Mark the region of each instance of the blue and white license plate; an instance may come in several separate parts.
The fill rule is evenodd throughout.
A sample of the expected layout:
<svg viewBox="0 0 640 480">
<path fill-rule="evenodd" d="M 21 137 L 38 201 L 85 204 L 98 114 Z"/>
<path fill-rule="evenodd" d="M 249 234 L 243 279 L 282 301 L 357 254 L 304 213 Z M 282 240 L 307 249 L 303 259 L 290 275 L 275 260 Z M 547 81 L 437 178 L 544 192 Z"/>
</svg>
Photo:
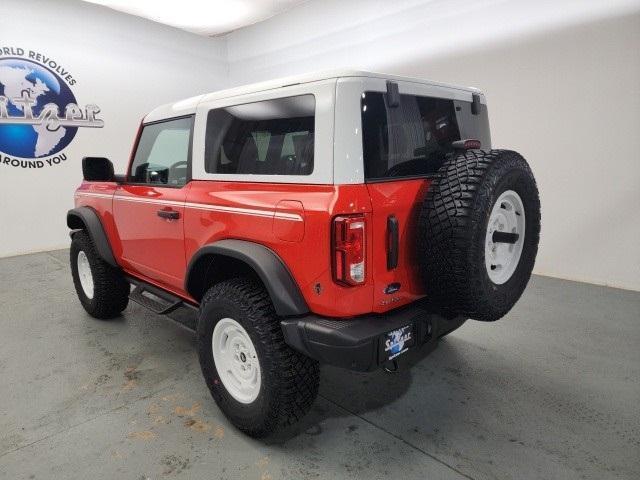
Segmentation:
<svg viewBox="0 0 640 480">
<path fill-rule="evenodd" d="M 409 348 L 415 344 L 414 331 L 413 326 L 410 324 L 386 333 L 383 339 L 383 350 L 387 360 L 391 360 L 406 352 Z"/>
</svg>

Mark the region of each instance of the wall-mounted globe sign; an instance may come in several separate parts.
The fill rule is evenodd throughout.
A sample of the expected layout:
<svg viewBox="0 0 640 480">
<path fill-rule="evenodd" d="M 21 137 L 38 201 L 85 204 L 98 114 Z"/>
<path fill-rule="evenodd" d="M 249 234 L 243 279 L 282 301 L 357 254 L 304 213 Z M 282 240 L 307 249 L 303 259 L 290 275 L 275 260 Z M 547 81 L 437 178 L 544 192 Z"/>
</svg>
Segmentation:
<svg viewBox="0 0 640 480">
<path fill-rule="evenodd" d="M 62 151 L 72 142 L 79 128 L 85 127 L 102 128 L 105 122 L 97 117 L 100 110 L 96 105 L 79 106 L 70 86 L 76 83 L 74 78 L 54 60 L 37 52 L 16 48 L 0 48 L 0 166 L 9 166 L 27 168 L 40 168 L 61 163 L 66 160 L 66 156 Z"/>
</svg>

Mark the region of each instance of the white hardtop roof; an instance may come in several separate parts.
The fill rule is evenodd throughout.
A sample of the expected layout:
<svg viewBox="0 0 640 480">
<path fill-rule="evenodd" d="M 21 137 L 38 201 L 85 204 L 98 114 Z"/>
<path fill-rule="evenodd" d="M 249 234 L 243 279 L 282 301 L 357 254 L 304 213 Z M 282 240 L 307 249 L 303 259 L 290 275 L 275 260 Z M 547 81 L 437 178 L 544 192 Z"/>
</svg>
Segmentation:
<svg viewBox="0 0 640 480">
<path fill-rule="evenodd" d="M 233 97 L 275 89 L 296 84 L 308 83 L 323 80 L 347 77 L 365 77 L 425 84 L 482 94 L 481 90 L 471 87 L 465 87 L 422 79 L 379 73 L 355 70 L 343 69 L 317 72 L 280 78 L 231 88 L 197 96 L 160 106 L 150 112 L 145 118 L 144 122 L 151 122 L 195 113 L 197 105 L 202 101 L 209 101 Z"/>
</svg>

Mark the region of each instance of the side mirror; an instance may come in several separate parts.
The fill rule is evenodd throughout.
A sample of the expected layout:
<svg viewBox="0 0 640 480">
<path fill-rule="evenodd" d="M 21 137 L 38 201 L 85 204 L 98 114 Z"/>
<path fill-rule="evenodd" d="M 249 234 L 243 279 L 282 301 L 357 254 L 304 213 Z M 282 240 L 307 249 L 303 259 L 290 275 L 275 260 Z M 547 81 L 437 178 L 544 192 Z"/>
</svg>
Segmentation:
<svg viewBox="0 0 640 480">
<path fill-rule="evenodd" d="M 115 181 L 114 171 L 112 162 L 106 158 L 98 157 L 84 157 L 82 160 L 82 168 L 84 180 L 89 181 Z"/>
</svg>

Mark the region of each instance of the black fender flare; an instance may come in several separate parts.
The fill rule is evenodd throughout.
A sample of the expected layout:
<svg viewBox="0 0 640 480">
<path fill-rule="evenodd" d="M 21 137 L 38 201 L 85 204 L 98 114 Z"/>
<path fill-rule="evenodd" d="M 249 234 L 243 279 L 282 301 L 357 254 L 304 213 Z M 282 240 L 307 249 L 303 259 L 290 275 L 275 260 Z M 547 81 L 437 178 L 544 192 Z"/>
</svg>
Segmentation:
<svg viewBox="0 0 640 480">
<path fill-rule="evenodd" d="M 101 258 L 109 264 L 115 267 L 119 267 L 117 263 L 98 213 L 90 207 L 82 206 L 68 211 L 67 216 L 67 226 L 73 230 L 70 235 L 73 235 L 73 231 L 82 230 L 86 230 L 97 250 Z"/>
<path fill-rule="evenodd" d="M 203 270 L 195 267 L 209 256 L 213 262 L 207 262 L 207 269 L 215 267 L 215 257 L 225 257 L 237 260 L 245 264 L 256 273 L 264 285 L 272 300 L 276 313 L 280 316 L 287 316 L 302 315 L 309 312 L 308 306 L 297 284 L 285 264 L 275 252 L 263 245 L 249 241 L 233 239 L 226 239 L 202 246 L 192 257 L 189 262 L 185 278 L 185 289 L 192 297 L 198 281 L 199 272 Z"/>
</svg>

